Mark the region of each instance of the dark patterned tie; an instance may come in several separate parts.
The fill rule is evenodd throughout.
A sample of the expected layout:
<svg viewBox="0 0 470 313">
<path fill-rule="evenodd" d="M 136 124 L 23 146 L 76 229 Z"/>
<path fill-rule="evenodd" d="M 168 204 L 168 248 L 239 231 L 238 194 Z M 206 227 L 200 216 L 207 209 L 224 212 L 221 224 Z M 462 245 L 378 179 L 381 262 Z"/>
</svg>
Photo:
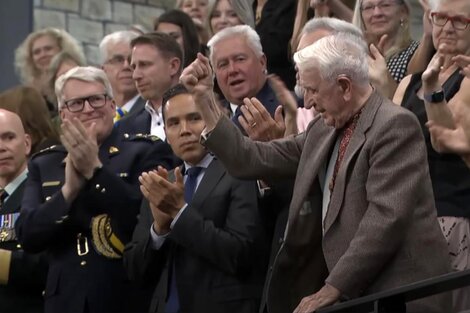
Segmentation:
<svg viewBox="0 0 470 313">
<path fill-rule="evenodd" d="M 4 203 L 5 199 L 7 198 L 8 194 L 4 189 L 1 189 L 0 192 L 0 211 L 2 210 Z"/>
<path fill-rule="evenodd" d="M 191 167 L 186 171 L 187 177 L 185 184 L 184 193 L 184 198 L 186 203 L 190 204 L 196 189 L 197 182 L 197 178 L 202 169 L 202 167 Z"/>
<path fill-rule="evenodd" d="M 347 122 L 342 131 L 343 136 L 342 136 L 339 147 L 338 152 L 337 158 L 335 164 L 333 173 L 332 178 L 329 185 L 330 193 L 331 197 L 336 181 L 336 177 L 342 162 L 348 145 L 356 127 L 359 118 L 362 110 L 357 113 Z"/>
<path fill-rule="evenodd" d="M 171 263 L 170 279 L 170 283 L 168 297 L 165 309 L 165 313 L 175 313 L 179 312 L 179 298 L 176 283 L 176 273 L 174 263 L 174 259 Z M 185 184 L 184 191 L 184 198 L 186 203 L 190 205 L 197 186 L 197 180 L 198 176 L 202 169 L 202 167 L 191 167 L 186 171 L 187 177 Z"/>
</svg>

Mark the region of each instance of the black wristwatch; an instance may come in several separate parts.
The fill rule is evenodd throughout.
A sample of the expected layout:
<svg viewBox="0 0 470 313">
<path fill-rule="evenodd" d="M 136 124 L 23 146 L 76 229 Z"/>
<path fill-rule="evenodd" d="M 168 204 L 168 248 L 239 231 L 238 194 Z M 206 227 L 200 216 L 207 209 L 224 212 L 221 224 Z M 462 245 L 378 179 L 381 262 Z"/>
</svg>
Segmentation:
<svg viewBox="0 0 470 313">
<path fill-rule="evenodd" d="M 445 100 L 445 94 L 443 90 L 442 89 L 434 92 L 430 94 L 424 94 L 424 100 L 430 103 L 439 103 Z"/>
</svg>

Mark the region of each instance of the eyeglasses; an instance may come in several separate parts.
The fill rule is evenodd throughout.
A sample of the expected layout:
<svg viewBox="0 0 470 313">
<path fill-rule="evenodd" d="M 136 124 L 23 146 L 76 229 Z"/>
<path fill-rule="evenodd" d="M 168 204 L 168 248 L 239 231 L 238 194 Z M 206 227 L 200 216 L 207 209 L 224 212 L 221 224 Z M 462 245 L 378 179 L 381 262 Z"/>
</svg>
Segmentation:
<svg viewBox="0 0 470 313">
<path fill-rule="evenodd" d="M 117 65 L 123 65 L 127 60 L 129 65 L 130 63 L 130 57 L 131 56 L 127 57 L 123 55 L 116 55 L 114 56 L 105 62 L 106 64 Z"/>
<path fill-rule="evenodd" d="M 394 5 L 402 4 L 402 2 L 392 1 L 384 1 L 376 4 L 370 3 L 363 4 L 361 7 L 361 10 L 363 13 L 370 14 L 374 11 L 376 7 L 380 9 L 382 11 L 390 11 Z"/>
<path fill-rule="evenodd" d="M 444 27 L 449 20 L 455 29 L 462 30 L 466 29 L 469 23 L 470 23 L 470 19 L 462 16 L 449 16 L 445 14 L 437 12 L 433 12 L 432 14 L 431 12 L 431 19 L 433 24 L 440 27 Z"/>
<path fill-rule="evenodd" d="M 86 97 L 67 100 L 65 101 L 64 102 L 65 107 L 71 112 L 75 113 L 83 111 L 85 104 L 86 100 L 93 109 L 97 109 L 103 107 L 106 103 L 108 96 L 107 94 L 99 94 L 97 95 L 91 95 Z"/>
</svg>

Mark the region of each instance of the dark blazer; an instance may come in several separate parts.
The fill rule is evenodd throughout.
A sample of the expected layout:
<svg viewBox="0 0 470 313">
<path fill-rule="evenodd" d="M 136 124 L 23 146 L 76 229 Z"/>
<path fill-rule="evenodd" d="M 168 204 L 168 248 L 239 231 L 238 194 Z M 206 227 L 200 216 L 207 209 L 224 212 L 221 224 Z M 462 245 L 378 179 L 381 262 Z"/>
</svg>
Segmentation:
<svg viewBox="0 0 470 313">
<path fill-rule="evenodd" d="M 136 223 L 142 197 L 139 187 L 138 178 L 142 171 L 150 170 L 159 165 L 169 168 L 171 164 L 171 152 L 164 143 L 156 144 L 148 137 L 144 136 L 125 137 L 118 134 L 115 128 L 99 149 L 99 156 L 103 166 L 86 184 L 71 204 L 66 203 L 61 191 L 64 180 L 66 150 L 60 145 L 34 155 L 29 165 L 29 175 L 26 185 L 21 214 L 16 226 L 18 237 L 25 250 L 31 252 L 47 251 L 49 258 L 49 269 L 45 292 L 45 312 L 140 312 L 146 304 L 140 301 L 138 290 L 132 287 L 127 278 L 119 254 L 119 241 L 123 245 L 130 240 Z M 104 213 L 110 218 L 109 225 L 103 218 Z M 96 221 L 103 221 L 104 228 L 99 227 Z"/>
<path fill-rule="evenodd" d="M 0 311 L 12 313 L 17 312 L 43 312 L 44 308 L 44 304 L 42 292 L 44 290 L 47 270 L 47 262 L 44 254 L 32 254 L 24 252 L 16 237 L 0 243 L 0 249 L 12 251 L 10 262 L 9 277 L 7 285 L 0 285 Z M 25 187 L 25 179 L 9 197 L 0 211 L 0 216 L 5 216 L 6 214 L 19 213 L 21 208 L 21 202 Z"/>
<path fill-rule="evenodd" d="M 336 177 L 336 182 L 325 219 L 322 224 L 322 201 L 323 193 L 320 186 L 320 174 L 329 160 L 329 155 L 338 135 L 338 131 L 328 126 L 318 117 L 313 120 L 306 131 L 296 136 L 264 143 L 253 142 L 239 134 L 227 119 L 221 119 L 204 144 L 224 163 L 230 173 L 246 179 L 261 178 L 266 180 L 296 177 L 285 237 L 272 268 L 268 271 L 268 282 L 265 295 L 269 313 L 292 312 L 302 298 L 316 292 L 327 282 L 341 291 L 343 297 L 353 298 L 389 289 L 446 273 L 451 270 L 447 249 L 447 245 L 438 224 L 427 163 L 426 149 L 418 121 L 412 113 L 395 105 L 375 91 L 366 102 L 344 156 L 343 162 Z M 407 312 L 450 312 L 450 300 L 448 295 L 438 295 L 407 304 Z M 227 145 L 238 149 L 226 149 Z"/>
<path fill-rule="evenodd" d="M 132 241 L 125 249 L 125 264 L 131 278 L 143 284 L 156 286 L 149 312 L 163 312 L 166 302 L 168 282 L 168 270 L 170 260 L 174 260 L 181 312 L 219 313 L 224 312 L 249 313 L 256 312 L 261 295 L 265 272 L 265 260 L 259 257 L 266 248 L 258 213 L 255 182 L 249 181 L 239 181 L 228 175 L 220 162 L 214 159 L 208 167 L 192 201 L 180 216 L 160 250 L 152 250 L 150 230 L 153 220 L 148 202 L 144 201 L 141 210 L 139 222 L 135 230 Z"/>
<path fill-rule="evenodd" d="M 146 100 L 140 96 L 139 96 L 135 102 L 131 109 L 128 113 L 126 117 L 141 111 L 145 106 Z"/>
<path fill-rule="evenodd" d="M 118 127 L 121 134 L 126 134 L 124 133 L 133 134 L 149 134 L 151 125 L 151 115 L 145 110 L 145 106 L 146 100 L 140 97 L 141 102 L 139 102 L 139 106 L 135 108 L 135 110 L 130 114 L 128 114 L 118 122 Z M 137 102 L 133 108 L 137 105 Z"/>
<path fill-rule="evenodd" d="M 257 93 L 255 97 L 260 101 L 273 118 L 276 109 L 280 104 L 276 97 L 276 96 L 268 81 L 266 81 L 261 90 Z M 238 118 L 242 113 L 239 111 L 241 113 L 231 115 L 232 120 L 239 129 L 244 133 L 243 129 L 239 123 Z M 227 108 L 229 112 L 233 112 L 231 110 L 230 103 L 224 99 L 221 104 L 226 108 Z"/>
</svg>

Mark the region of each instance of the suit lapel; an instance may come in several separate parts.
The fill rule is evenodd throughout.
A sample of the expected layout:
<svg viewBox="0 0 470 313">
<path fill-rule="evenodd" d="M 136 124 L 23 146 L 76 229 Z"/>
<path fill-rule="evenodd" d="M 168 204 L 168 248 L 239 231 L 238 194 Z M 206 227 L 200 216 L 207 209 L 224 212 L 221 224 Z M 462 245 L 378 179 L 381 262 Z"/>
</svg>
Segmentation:
<svg viewBox="0 0 470 313">
<path fill-rule="evenodd" d="M 353 160 L 363 146 L 366 139 L 366 132 L 371 126 L 381 102 L 380 103 L 380 98 L 376 92 L 373 93 L 366 103 L 362 113 L 358 120 L 356 128 L 346 150 L 344 158 L 337 175 L 334 189 L 325 220 L 325 233 L 327 232 L 337 217 L 343 202 L 345 189 L 347 184 L 348 173 L 351 174 L 351 169 L 354 165 Z"/>
<path fill-rule="evenodd" d="M 201 206 L 205 199 L 210 195 L 212 190 L 213 190 L 225 173 L 225 170 L 217 159 L 214 158 L 212 162 L 209 165 L 194 195 L 191 205 L 191 207 L 196 208 Z"/>
<path fill-rule="evenodd" d="M 139 96 L 132 107 L 128 114 L 132 114 L 137 113 L 144 109 L 146 101 L 141 97 Z"/>
<path fill-rule="evenodd" d="M 1 214 L 9 214 L 19 212 L 19 209 L 21 206 L 22 197 L 26 182 L 26 178 L 15 190 L 4 204 L 0 213 Z"/>
</svg>

